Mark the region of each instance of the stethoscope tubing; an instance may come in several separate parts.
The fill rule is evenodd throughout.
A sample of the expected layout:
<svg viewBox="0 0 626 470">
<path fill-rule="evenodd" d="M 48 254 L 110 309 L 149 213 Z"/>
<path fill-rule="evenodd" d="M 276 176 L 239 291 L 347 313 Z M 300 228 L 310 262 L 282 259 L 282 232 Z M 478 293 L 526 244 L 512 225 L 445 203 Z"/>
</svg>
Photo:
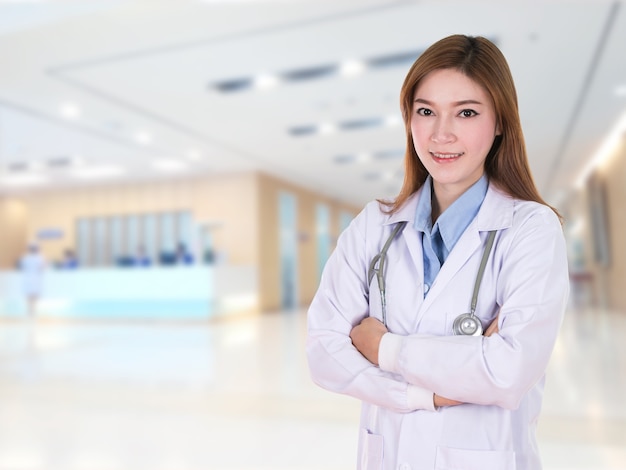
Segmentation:
<svg viewBox="0 0 626 470">
<path fill-rule="evenodd" d="M 373 276 L 376 275 L 380 293 L 381 303 L 381 308 L 383 324 L 387 327 L 386 316 L 386 288 L 385 284 L 384 271 L 386 259 L 386 255 L 389 247 L 399 232 L 401 232 L 405 227 L 408 221 L 402 221 L 397 223 L 382 249 L 376 256 L 374 256 L 370 263 L 368 273 L 368 285 L 370 284 Z"/>
<path fill-rule="evenodd" d="M 386 301 L 386 287 L 384 274 L 388 248 L 399 232 L 403 230 L 407 224 L 407 221 L 400 221 L 394 228 L 389 236 L 380 252 L 372 258 L 368 271 L 368 285 L 370 285 L 373 277 L 376 276 L 380 293 L 382 321 L 387 328 Z M 490 253 L 495 240 L 496 230 L 489 231 L 488 236 L 475 282 L 471 301 L 469 314 L 462 314 L 458 317 L 467 316 L 479 326 L 481 322 L 475 317 L 475 313 L 478 297 L 480 287 L 488 259 Z M 466 334 L 455 329 L 454 334 Z M 482 325 L 479 330 L 482 332 Z"/>
</svg>

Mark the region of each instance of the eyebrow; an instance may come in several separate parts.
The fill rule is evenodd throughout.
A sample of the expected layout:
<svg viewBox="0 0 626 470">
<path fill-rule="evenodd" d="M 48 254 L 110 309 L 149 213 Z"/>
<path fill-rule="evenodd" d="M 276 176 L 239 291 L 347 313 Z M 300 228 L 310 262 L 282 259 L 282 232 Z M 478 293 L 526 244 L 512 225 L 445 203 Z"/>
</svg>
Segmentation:
<svg viewBox="0 0 626 470">
<path fill-rule="evenodd" d="M 455 102 L 452 103 L 453 106 L 460 106 L 468 104 L 473 104 L 482 105 L 483 103 L 479 101 L 470 99 L 466 99 L 468 100 L 463 100 Z M 433 103 L 427 100 L 421 98 L 417 98 L 414 102 L 417 103 L 421 103 L 431 106 L 435 105 Z"/>
</svg>

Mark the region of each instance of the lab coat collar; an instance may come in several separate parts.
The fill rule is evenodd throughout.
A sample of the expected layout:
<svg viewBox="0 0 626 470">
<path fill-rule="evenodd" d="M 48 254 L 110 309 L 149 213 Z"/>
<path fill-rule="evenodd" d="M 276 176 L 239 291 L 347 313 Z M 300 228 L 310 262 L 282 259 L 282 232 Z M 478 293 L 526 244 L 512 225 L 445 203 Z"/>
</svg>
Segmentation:
<svg viewBox="0 0 626 470">
<path fill-rule="evenodd" d="M 487 231 L 504 229 L 512 225 L 514 202 L 513 198 L 502 191 L 494 184 L 490 182 L 485 198 L 477 215 L 470 225 L 467 230 Z M 414 224 L 417 204 L 424 187 L 423 185 L 416 192 L 411 195 L 399 210 L 389 216 L 383 221 L 383 225 L 390 225 L 402 221 L 407 221 L 409 226 Z"/>
<path fill-rule="evenodd" d="M 490 182 L 488 190 L 482 205 L 474 221 L 468 229 L 473 227 L 479 231 L 484 231 L 499 230 L 511 227 L 513 222 L 513 217 L 515 202 L 514 198 L 507 194 L 502 190 L 497 187 L 494 183 Z"/>
<path fill-rule="evenodd" d="M 403 221 L 407 221 L 410 226 L 414 224 L 417 205 L 420 196 L 423 190 L 424 186 L 421 186 L 416 192 L 412 194 L 402 206 L 395 213 L 390 215 L 387 220 L 383 221 L 383 225 L 390 225 L 399 222 Z"/>
</svg>

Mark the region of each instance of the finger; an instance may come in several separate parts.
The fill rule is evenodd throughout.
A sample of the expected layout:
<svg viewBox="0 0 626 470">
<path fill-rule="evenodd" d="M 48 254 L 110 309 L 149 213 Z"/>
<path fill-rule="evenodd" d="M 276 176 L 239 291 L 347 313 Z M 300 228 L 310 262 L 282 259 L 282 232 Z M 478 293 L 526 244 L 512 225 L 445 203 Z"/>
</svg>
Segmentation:
<svg viewBox="0 0 626 470">
<path fill-rule="evenodd" d="M 498 320 L 496 319 L 491 323 L 483 335 L 488 337 L 499 331 L 498 324 Z"/>
</svg>

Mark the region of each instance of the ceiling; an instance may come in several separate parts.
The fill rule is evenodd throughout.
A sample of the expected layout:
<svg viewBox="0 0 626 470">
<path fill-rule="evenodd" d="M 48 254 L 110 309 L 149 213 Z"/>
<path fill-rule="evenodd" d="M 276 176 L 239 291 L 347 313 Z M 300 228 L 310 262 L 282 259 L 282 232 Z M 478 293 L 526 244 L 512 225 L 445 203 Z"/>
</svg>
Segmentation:
<svg viewBox="0 0 626 470">
<path fill-rule="evenodd" d="M 613 1 L 381 1 L 247 1 L 133 0 L 83 1 L 13 1 L 0 4 L 0 193 L 13 194 L 64 186 L 183 177 L 194 175 L 259 170 L 359 207 L 373 198 L 394 196 L 401 184 L 404 138 L 398 103 L 399 89 L 413 59 L 431 43 L 454 32 L 493 38 L 508 59 L 516 82 L 529 157 L 541 193 L 554 204 L 571 189 L 626 111 L 626 4 Z M 363 60 L 371 66 L 349 76 L 336 72 L 339 65 Z M 266 88 L 246 87 L 255 78 L 269 86 L 276 75 L 283 79 Z"/>
</svg>

